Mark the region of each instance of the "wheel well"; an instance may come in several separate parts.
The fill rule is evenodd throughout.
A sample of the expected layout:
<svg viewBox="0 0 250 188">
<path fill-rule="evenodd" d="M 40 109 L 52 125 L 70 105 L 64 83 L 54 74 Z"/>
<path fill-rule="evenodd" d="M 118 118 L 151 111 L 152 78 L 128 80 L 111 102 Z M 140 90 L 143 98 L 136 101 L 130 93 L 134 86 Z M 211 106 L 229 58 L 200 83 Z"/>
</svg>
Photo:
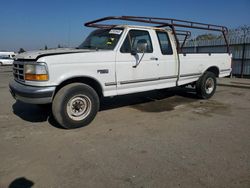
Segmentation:
<svg viewBox="0 0 250 188">
<path fill-rule="evenodd" d="M 56 90 L 54 95 L 63 87 L 69 84 L 78 82 L 83 83 L 87 85 L 88 85 L 94 89 L 100 98 L 103 97 L 102 88 L 99 82 L 92 78 L 86 77 L 75 77 L 77 78 L 72 78 L 64 81 L 56 87 Z"/>
<path fill-rule="evenodd" d="M 209 68 L 205 71 L 207 72 L 208 71 L 214 73 L 216 76 L 217 78 L 219 75 L 219 69 L 216 67 L 214 66 Z"/>
</svg>

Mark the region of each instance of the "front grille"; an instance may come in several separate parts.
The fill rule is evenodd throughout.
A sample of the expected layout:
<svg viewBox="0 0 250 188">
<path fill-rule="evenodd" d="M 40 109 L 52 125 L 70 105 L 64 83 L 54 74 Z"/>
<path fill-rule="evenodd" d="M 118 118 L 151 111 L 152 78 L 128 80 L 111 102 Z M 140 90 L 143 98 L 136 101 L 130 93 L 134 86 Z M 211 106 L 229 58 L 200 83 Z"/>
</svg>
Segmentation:
<svg viewBox="0 0 250 188">
<path fill-rule="evenodd" d="M 23 62 L 15 61 L 14 60 L 13 67 L 13 71 L 14 79 L 18 81 L 24 82 L 24 64 Z"/>
</svg>

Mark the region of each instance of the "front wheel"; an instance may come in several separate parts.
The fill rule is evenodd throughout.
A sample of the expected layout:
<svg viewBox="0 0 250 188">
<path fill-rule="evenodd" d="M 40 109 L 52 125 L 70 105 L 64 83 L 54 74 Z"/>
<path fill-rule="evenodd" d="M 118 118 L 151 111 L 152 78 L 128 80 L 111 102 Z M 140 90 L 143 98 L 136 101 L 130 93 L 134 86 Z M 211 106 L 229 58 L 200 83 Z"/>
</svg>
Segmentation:
<svg viewBox="0 0 250 188">
<path fill-rule="evenodd" d="M 202 99 L 207 99 L 211 98 L 214 94 L 216 90 L 216 84 L 217 86 L 216 78 L 215 74 L 211 72 L 207 71 L 209 72 L 205 72 L 203 76 L 197 81 L 196 85 L 196 89 L 198 97 Z"/>
<path fill-rule="evenodd" d="M 67 85 L 60 89 L 57 93 L 53 101 L 52 106 L 52 112 L 57 122 L 63 127 L 67 129 L 79 128 L 89 124 L 95 117 L 99 109 L 99 98 L 97 94 L 94 89 L 89 86 L 85 84 L 79 83 L 74 83 Z"/>
</svg>

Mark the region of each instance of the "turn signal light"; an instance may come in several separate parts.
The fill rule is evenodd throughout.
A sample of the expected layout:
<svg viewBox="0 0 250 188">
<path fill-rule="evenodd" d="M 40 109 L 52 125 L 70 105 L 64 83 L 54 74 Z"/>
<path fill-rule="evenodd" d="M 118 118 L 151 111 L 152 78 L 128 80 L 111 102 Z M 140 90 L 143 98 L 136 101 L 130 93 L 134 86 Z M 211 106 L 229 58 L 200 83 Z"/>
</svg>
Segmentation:
<svg viewBox="0 0 250 188">
<path fill-rule="evenodd" d="M 25 80 L 30 81 L 47 81 L 48 79 L 48 75 L 46 74 L 25 74 Z"/>
</svg>

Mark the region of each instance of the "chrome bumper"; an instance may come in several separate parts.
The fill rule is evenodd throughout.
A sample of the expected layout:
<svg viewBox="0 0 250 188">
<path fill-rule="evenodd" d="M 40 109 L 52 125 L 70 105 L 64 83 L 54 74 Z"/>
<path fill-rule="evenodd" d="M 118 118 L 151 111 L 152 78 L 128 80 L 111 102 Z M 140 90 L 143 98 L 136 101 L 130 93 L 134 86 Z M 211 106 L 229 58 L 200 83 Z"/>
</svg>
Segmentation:
<svg viewBox="0 0 250 188">
<path fill-rule="evenodd" d="M 53 98 L 53 95 L 55 91 L 56 87 L 52 86 L 53 87 L 40 87 L 30 86 L 24 85 L 14 80 L 11 80 L 9 84 L 9 88 L 10 92 L 15 99 L 26 103 L 37 104 L 44 104 L 51 103 Z"/>
</svg>

